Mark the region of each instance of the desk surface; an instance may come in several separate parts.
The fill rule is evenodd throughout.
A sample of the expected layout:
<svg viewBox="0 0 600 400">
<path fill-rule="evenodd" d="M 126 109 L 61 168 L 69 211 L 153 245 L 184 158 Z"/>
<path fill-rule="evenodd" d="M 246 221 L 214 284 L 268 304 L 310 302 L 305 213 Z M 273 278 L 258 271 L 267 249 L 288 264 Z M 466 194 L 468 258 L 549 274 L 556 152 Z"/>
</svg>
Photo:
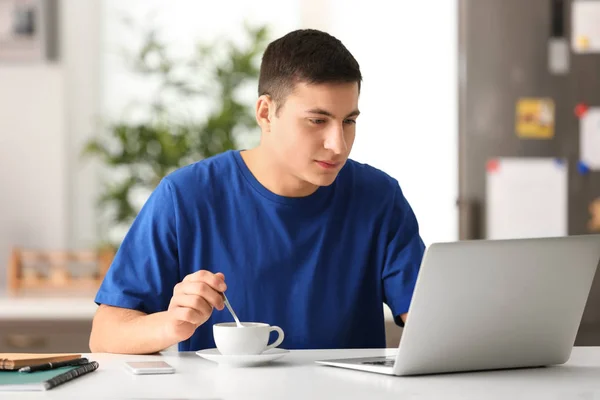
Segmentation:
<svg viewBox="0 0 600 400">
<path fill-rule="evenodd" d="M 232 369 L 218 365 L 203 359 L 192 353 L 165 353 L 155 356 L 144 356 L 93 354 L 88 356 L 100 363 L 100 368 L 95 372 L 46 392 L 32 393 L 0 393 L 0 399 L 173 399 L 306 399 L 315 398 L 366 399 L 370 398 L 385 399 L 529 399 L 534 398 L 557 399 L 590 399 L 600 397 L 600 347 L 575 348 L 569 361 L 561 366 L 544 368 L 436 375 L 416 377 L 396 377 L 316 365 L 313 360 L 335 357 L 373 356 L 393 353 L 394 349 L 370 350 L 293 351 L 275 363 L 259 367 Z M 130 374 L 123 369 L 123 362 L 142 359 L 162 359 L 173 365 L 177 370 L 176 374 L 138 376 Z"/>
<path fill-rule="evenodd" d="M 19 319 L 28 320 L 33 319 L 37 320 L 42 319 L 60 319 L 64 320 L 75 319 L 79 319 L 92 320 L 97 309 L 95 302 L 93 297 L 63 297 L 51 296 L 13 297 L 8 296 L 0 291 L 0 319 Z M 390 309 L 384 305 L 384 314 L 386 320 L 392 321 L 393 319 Z"/>
<path fill-rule="evenodd" d="M 92 320 L 97 308 L 93 298 L 91 297 L 57 297 L 53 296 L 41 297 L 16 297 L 0 296 L 0 319 L 19 319 L 28 320 L 33 319 L 37 320 L 42 319 L 59 319 L 63 320 L 78 319 Z"/>
</svg>

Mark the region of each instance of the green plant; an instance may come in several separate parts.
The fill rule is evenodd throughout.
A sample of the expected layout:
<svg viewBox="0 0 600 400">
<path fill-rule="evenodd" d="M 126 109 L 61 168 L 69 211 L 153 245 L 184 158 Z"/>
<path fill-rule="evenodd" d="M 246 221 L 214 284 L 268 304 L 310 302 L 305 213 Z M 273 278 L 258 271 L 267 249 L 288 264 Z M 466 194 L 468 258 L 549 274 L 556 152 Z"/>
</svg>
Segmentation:
<svg viewBox="0 0 600 400">
<path fill-rule="evenodd" d="M 233 149 L 238 149 L 244 138 L 254 143 L 259 136 L 252 106 L 243 100 L 243 94 L 256 89 L 260 64 L 260 56 L 267 44 L 268 30 L 266 26 L 254 27 L 244 25 L 245 45 L 239 45 L 229 40 L 219 40 L 208 45 L 200 43 L 191 58 L 177 59 L 168 53 L 168 44 L 160 40 L 155 30 L 149 30 L 144 36 L 143 44 L 128 61 L 135 75 L 155 84 L 156 92 L 148 101 L 138 105 L 144 118 L 124 118 L 109 123 L 105 132 L 89 141 L 85 146 L 84 155 L 99 158 L 106 169 L 111 170 L 110 179 L 103 182 L 103 190 L 98 204 L 106 229 L 125 231 L 133 221 L 144 201 L 161 179 L 174 170 L 193 162 Z M 120 243 L 120 239 L 104 239 L 104 243 L 117 248 Z"/>
</svg>

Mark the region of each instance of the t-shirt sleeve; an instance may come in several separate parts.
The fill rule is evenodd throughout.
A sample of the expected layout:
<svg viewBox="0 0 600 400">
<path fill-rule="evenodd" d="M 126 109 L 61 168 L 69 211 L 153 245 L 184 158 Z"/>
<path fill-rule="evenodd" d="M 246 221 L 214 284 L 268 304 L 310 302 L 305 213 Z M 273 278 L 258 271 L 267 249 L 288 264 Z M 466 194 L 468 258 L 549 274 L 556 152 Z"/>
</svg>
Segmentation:
<svg viewBox="0 0 600 400">
<path fill-rule="evenodd" d="M 138 214 L 121 244 L 95 298 L 96 303 L 137 310 L 148 314 L 166 310 L 171 299 L 174 287 L 179 280 L 179 273 L 176 228 L 176 215 L 171 184 L 164 178 L 150 196 Z"/>
<path fill-rule="evenodd" d="M 384 301 L 391 309 L 396 325 L 404 326 L 400 316 L 408 311 L 420 266 L 425 250 L 425 246 L 419 232 L 419 226 L 415 215 L 399 186 L 396 186 L 391 212 L 385 259 L 382 276 L 384 292 Z"/>
</svg>

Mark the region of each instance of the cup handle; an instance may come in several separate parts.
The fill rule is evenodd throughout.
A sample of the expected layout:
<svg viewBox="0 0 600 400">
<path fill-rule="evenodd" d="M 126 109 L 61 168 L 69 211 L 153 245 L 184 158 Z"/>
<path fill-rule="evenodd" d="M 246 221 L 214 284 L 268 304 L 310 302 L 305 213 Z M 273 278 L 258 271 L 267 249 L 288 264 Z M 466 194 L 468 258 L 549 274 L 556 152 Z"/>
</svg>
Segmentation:
<svg viewBox="0 0 600 400">
<path fill-rule="evenodd" d="M 269 345 L 264 349 L 267 350 L 274 348 L 278 346 L 283 342 L 284 338 L 284 333 L 282 329 L 280 327 L 276 326 L 271 326 L 269 330 L 269 332 L 275 331 L 278 332 L 278 337 L 275 342 Z"/>
</svg>

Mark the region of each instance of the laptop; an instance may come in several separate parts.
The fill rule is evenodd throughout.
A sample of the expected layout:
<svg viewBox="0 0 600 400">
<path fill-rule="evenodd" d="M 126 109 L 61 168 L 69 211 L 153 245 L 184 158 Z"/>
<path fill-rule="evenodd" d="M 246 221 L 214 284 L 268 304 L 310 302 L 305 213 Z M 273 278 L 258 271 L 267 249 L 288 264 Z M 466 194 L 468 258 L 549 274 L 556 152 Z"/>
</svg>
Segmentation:
<svg viewBox="0 0 600 400">
<path fill-rule="evenodd" d="M 398 349 L 393 357 L 354 358 L 319 360 L 317 364 L 400 376 L 550 366 L 564 363 L 569 359 L 600 258 L 600 235 L 580 235 L 563 237 L 496 240 L 477 240 L 433 244 L 425 251 L 409 311 Z"/>
</svg>

